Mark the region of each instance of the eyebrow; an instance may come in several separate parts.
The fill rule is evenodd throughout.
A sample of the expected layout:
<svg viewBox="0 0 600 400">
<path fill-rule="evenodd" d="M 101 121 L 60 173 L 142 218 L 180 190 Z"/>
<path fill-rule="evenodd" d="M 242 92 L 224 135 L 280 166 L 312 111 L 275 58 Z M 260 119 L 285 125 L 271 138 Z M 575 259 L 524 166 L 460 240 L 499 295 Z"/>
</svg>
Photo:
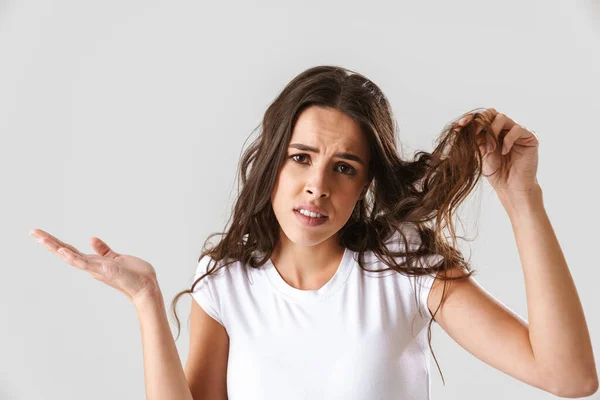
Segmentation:
<svg viewBox="0 0 600 400">
<path fill-rule="evenodd" d="M 354 154 L 346 152 L 342 152 L 334 154 L 335 157 L 341 158 L 357 162 L 364 166 L 365 165 L 361 158 Z M 309 146 L 304 144 L 298 143 L 293 143 L 288 147 L 299 149 L 299 150 L 313 152 L 319 154 L 319 150 L 317 148 Z"/>
</svg>

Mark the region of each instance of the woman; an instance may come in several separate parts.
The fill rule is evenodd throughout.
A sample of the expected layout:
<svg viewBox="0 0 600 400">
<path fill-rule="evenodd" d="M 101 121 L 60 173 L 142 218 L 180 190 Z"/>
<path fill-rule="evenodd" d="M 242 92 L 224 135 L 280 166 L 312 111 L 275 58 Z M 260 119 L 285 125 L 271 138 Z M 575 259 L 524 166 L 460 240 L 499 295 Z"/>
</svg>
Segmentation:
<svg viewBox="0 0 600 400">
<path fill-rule="evenodd" d="M 534 133 L 493 109 L 473 111 L 444 128 L 433 153 L 418 152 L 414 161 L 400 160 L 396 146 L 396 126 L 388 100 L 374 83 L 360 74 L 340 67 L 318 65 L 296 76 L 266 110 L 260 135 L 241 158 L 242 187 L 232 213 L 233 221 L 217 245 L 202 249 L 193 286 L 174 297 L 173 312 L 180 295 L 192 294 L 190 353 L 183 369 L 168 325 L 162 296 L 152 265 L 138 258 L 117 253 L 97 237 L 90 242 L 96 254 L 86 254 L 38 229 L 33 231 L 43 244 L 72 265 L 86 270 L 95 278 L 123 292 L 135 304 L 141 325 L 148 399 L 354 399 L 429 398 L 429 358 L 431 325 L 434 320 L 460 345 L 486 363 L 526 383 L 560 396 L 585 396 L 597 391 L 598 383 L 590 339 L 579 299 L 565 260 L 544 209 L 541 189 L 536 178 L 539 142 Z M 484 174 L 497 193 L 512 223 L 524 271 L 530 324 L 490 296 L 472 277 L 474 272 L 457 249 L 452 215 Z M 443 234 L 447 226 L 451 241 Z"/>
</svg>

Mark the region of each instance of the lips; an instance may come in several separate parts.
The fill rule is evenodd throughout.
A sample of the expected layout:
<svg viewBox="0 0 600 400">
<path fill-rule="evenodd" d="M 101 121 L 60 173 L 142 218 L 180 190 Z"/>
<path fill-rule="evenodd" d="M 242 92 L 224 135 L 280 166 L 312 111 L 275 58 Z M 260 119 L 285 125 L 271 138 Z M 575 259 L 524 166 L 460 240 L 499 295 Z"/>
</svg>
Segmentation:
<svg viewBox="0 0 600 400">
<path fill-rule="evenodd" d="M 328 217 L 312 217 L 306 216 L 301 213 L 298 211 L 294 210 L 293 212 L 301 223 L 308 227 L 314 227 L 319 226 L 325 223 L 328 219 Z"/>
<path fill-rule="evenodd" d="M 318 207 L 314 205 L 308 204 L 300 204 L 293 208 L 294 211 L 298 211 L 301 209 L 303 209 L 307 211 L 320 214 L 324 216 L 325 217 L 329 216 L 328 215 L 325 211 Z"/>
<path fill-rule="evenodd" d="M 325 215 L 320 214 L 323 216 L 319 217 L 314 217 L 307 215 L 303 214 L 298 210 L 294 210 L 294 212 L 299 214 L 308 218 L 319 219 L 326 219 L 329 217 Z"/>
</svg>

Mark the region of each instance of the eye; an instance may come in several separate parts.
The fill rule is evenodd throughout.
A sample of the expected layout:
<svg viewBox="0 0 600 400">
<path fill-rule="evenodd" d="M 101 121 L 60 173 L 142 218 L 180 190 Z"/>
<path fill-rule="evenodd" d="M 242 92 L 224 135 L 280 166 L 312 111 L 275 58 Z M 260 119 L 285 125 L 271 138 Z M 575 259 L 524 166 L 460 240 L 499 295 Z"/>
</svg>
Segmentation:
<svg viewBox="0 0 600 400">
<path fill-rule="evenodd" d="M 343 172 L 344 174 L 349 175 L 355 175 L 357 170 L 353 167 L 345 163 L 341 163 L 337 165 L 340 166 L 347 168 L 347 172 Z M 304 157 L 308 156 L 307 154 L 303 153 L 298 153 L 300 154 L 295 154 L 290 156 L 289 158 L 290 158 L 297 162 L 297 163 L 304 164 L 303 162 L 297 161 L 295 157 Z"/>
<path fill-rule="evenodd" d="M 290 158 L 294 160 L 295 161 L 297 160 L 293 157 L 299 157 L 297 156 L 303 157 L 301 156 L 306 156 L 306 154 L 295 154 L 289 157 Z"/>
<path fill-rule="evenodd" d="M 350 175 L 354 175 L 356 171 L 355 170 L 355 169 L 347 164 L 340 164 L 339 166 L 348 168 L 348 174 Z"/>
</svg>

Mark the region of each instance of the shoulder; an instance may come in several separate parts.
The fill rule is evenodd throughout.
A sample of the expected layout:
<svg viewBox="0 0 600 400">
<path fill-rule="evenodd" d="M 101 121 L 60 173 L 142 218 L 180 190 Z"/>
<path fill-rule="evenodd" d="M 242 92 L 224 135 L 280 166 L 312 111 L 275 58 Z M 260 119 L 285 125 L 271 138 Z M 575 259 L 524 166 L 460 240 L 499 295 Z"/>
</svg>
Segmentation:
<svg viewBox="0 0 600 400">
<path fill-rule="evenodd" d="M 440 271 L 437 273 L 428 295 L 427 305 L 432 314 L 440 306 L 444 289 L 444 285 L 446 285 L 446 297 L 449 297 L 450 294 L 454 292 L 459 291 L 464 287 L 473 285 L 473 281 L 470 279 L 447 280 L 445 284 L 444 277 L 451 278 L 456 278 L 465 277 L 469 273 L 458 267 L 453 267 L 446 270 Z"/>
<path fill-rule="evenodd" d="M 196 280 L 206 274 L 206 275 L 201 281 L 206 281 L 212 285 L 223 289 L 226 287 L 237 286 L 248 283 L 252 284 L 254 275 L 258 273 L 255 269 L 238 261 L 222 260 L 216 261 L 211 257 L 205 254 L 198 262 L 196 269 L 194 280 Z"/>
<path fill-rule="evenodd" d="M 229 271 L 233 270 L 236 266 L 240 264 L 239 262 L 234 262 L 228 265 L 224 260 L 217 261 L 208 255 L 204 255 L 197 263 L 196 272 L 196 276 L 198 277 L 206 273 L 210 273 L 211 276 L 220 276 L 224 275 Z"/>
</svg>

